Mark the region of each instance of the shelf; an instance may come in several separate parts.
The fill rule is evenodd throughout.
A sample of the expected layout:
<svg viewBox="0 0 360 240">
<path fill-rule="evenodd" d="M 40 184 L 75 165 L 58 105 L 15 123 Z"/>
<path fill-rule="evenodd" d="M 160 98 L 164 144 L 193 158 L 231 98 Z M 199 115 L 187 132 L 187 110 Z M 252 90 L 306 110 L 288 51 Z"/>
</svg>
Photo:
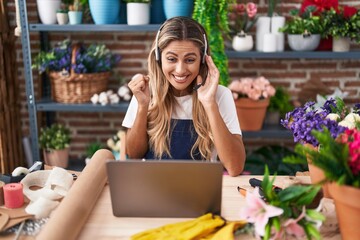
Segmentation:
<svg viewBox="0 0 360 240">
<path fill-rule="evenodd" d="M 234 59 L 246 59 L 250 58 L 265 59 L 303 59 L 301 58 L 308 59 L 331 59 L 329 60 L 336 59 L 360 59 L 360 50 L 354 50 L 347 52 L 343 52 L 321 51 L 309 51 L 305 52 L 295 51 L 273 52 L 260 52 L 254 51 L 240 52 L 229 50 L 227 50 L 226 53 L 229 58 Z"/>
<path fill-rule="evenodd" d="M 249 139 L 261 138 L 276 139 L 292 139 L 293 137 L 291 132 L 280 125 L 264 125 L 262 129 L 259 131 L 243 131 L 243 137 Z"/>
<path fill-rule="evenodd" d="M 51 25 L 39 24 L 29 24 L 29 31 L 40 32 L 40 31 L 63 32 L 103 32 L 110 31 L 110 32 L 114 31 L 133 32 L 154 32 L 158 30 L 160 26 L 159 24 L 139 25 L 116 24 L 97 25 L 93 24 L 66 25 L 61 25 L 55 24 Z"/>
<path fill-rule="evenodd" d="M 60 103 L 54 102 L 50 100 L 45 99 L 40 101 L 36 102 L 36 107 L 37 111 L 45 111 L 49 112 L 54 111 L 83 112 L 126 112 L 129 105 L 129 102 L 121 102 L 118 104 L 110 104 L 103 106 L 99 104 L 86 103 L 82 104 L 70 104 Z"/>
</svg>

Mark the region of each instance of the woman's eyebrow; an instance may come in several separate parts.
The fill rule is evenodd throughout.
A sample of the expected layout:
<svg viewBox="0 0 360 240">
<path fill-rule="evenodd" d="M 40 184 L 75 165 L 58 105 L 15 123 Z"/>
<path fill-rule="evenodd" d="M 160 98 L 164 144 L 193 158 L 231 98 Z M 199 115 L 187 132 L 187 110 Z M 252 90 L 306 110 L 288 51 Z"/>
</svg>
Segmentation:
<svg viewBox="0 0 360 240">
<path fill-rule="evenodd" d="M 185 54 L 185 57 L 192 56 L 197 56 L 196 53 L 193 52 Z M 169 55 L 169 54 L 177 56 L 179 55 L 173 52 L 169 51 L 165 53 L 167 54 L 165 55 Z"/>
</svg>

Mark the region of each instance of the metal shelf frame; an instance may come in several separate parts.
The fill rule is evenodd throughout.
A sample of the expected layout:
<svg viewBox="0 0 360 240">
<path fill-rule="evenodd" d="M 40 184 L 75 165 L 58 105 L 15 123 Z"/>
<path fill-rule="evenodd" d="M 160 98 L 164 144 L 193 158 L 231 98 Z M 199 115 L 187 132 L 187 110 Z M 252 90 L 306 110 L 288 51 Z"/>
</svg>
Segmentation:
<svg viewBox="0 0 360 240">
<path fill-rule="evenodd" d="M 99 105 L 94 105 L 90 103 L 86 104 L 63 104 L 54 102 L 49 99 L 42 99 L 36 102 L 35 97 L 32 70 L 30 42 L 29 33 L 32 32 L 154 32 L 158 30 L 160 26 L 159 24 L 139 25 L 133 26 L 125 24 L 119 24 L 99 25 L 91 24 L 69 25 L 47 25 L 35 23 L 28 23 L 26 0 L 17 0 L 19 3 L 22 49 L 23 55 L 27 105 L 29 114 L 29 124 L 33 161 L 39 161 L 40 157 L 38 143 L 37 111 L 50 112 L 64 111 L 79 112 L 126 112 L 129 103 L 123 103 L 112 105 L 103 106 Z M 244 52 L 239 52 L 228 50 L 225 52 L 229 58 L 234 59 L 326 59 L 360 59 L 360 50 L 342 53 L 330 52 L 300 52 L 290 51 L 271 53 L 258 52 L 254 51 Z M 261 137 L 270 138 L 291 138 L 290 132 L 277 126 L 265 127 L 261 131 L 255 132 L 244 132 L 244 137 L 249 138 L 257 138 Z"/>
</svg>

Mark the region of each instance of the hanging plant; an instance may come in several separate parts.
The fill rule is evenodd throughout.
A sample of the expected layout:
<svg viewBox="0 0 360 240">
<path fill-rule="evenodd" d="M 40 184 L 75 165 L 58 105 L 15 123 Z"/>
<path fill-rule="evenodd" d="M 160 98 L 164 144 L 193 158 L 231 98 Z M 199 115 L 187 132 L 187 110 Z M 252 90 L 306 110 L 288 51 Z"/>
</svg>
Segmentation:
<svg viewBox="0 0 360 240">
<path fill-rule="evenodd" d="M 211 1 L 205 0 L 195 0 L 194 7 L 193 18 L 201 24 L 202 24 L 206 31 L 209 39 L 209 44 L 211 51 L 211 55 L 220 73 L 220 84 L 224 86 L 228 85 L 230 77 L 228 71 L 228 59 L 225 53 L 225 49 L 223 35 L 229 33 L 228 15 L 228 4 L 233 2 L 233 0 L 229 1 L 225 0 L 215 0 Z"/>
</svg>

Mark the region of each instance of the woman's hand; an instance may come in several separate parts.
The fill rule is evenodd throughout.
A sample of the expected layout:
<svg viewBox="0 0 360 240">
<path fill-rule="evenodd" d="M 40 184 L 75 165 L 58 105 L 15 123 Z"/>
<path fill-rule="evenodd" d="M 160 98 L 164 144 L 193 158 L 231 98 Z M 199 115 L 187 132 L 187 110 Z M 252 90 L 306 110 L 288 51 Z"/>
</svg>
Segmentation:
<svg viewBox="0 0 360 240">
<path fill-rule="evenodd" d="M 148 107 L 150 100 L 149 81 L 149 77 L 142 74 L 137 74 L 135 75 L 134 75 L 128 85 L 133 94 L 136 98 L 138 102 L 139 106 L 144 106 Z"/>
<path fill-rule="evenodd" d="M 199 100 L 203 105 L 205 108 L 212 105 L 212 104 L 216 104 L 216 93 L 219 81 L 219 71 L 213 61 L 211 57 L 207 55 L 206 58 L 206 63 L 208 66 L 208 72 L 207 77 L 205 82 L 197 91 Z M 201 76 L 199 75 L 196 80 L 197 84 L 202 84 L 203 81 Z"/>
</svg>

